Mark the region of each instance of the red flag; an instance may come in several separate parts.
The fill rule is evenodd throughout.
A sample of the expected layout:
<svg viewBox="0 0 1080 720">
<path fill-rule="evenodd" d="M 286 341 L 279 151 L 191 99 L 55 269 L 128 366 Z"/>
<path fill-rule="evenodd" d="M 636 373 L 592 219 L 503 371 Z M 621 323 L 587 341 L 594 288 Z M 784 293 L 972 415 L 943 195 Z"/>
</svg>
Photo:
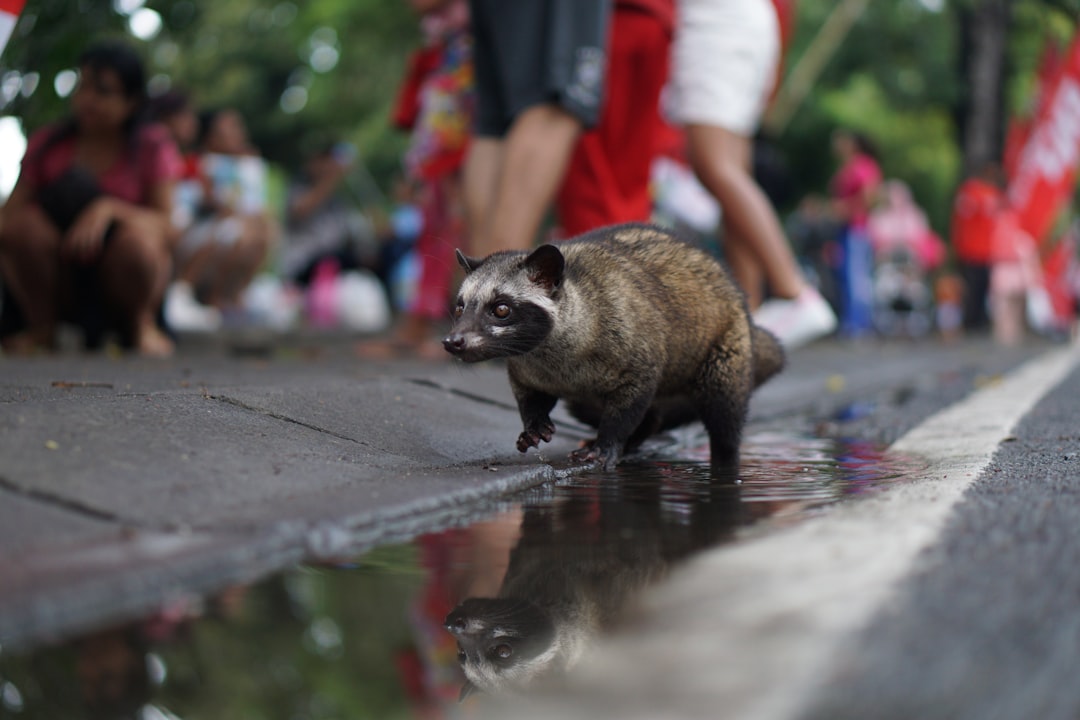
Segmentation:
<svg viewBox="0 0 1080 720">
<path fill-rule="evenodd" d="M 1011 120 L 1006 136 L 1003 158 L 1003 166 L 1007 177 L 1013 177 L 1021 153 L 1030 137 L 1032 129 L 1038 119 L 1046 113 L 1050 90 L 1059 81 L 1064 63 L 1062 49 L 1056 41 L 1051 41 L 1045 46 L 1037 72 L 1035 88 L 1029 107 L 1029 111 Z"/>
<path fill-rule="evenodd" d="M 1058 215 L 1072 194 L 1080 155 L 1080 33 L 1074 39 L 1062 62 L 1060 72 L 1041 103 L 1042 111 L 1035 121 L 1029 136 L 1017 161 L 1008 189 L 1009 202 L 1019 215 L 1021 227 L 1039 242 L 1044 242 Z"/>
<path fill-rule="evenodd" d="M 2 53 L 14 29 L 18 16 L 22 10 L 26 0 L 0 0 L 0 53 Z"/>
</svg>

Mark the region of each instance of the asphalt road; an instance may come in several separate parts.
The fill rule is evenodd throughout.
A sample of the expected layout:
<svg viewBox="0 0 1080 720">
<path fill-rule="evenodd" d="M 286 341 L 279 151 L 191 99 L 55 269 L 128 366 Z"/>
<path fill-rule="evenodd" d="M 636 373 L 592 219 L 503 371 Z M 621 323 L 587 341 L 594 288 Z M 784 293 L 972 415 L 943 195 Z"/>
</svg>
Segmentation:
<svg viewBox="0 0 1080 720">
<path fill-rule="evenodd" d="M 563 458 L 584 432 L 561 416 L 557 444 L 521 457 L 512 448 L 520 423 L 499 367 L 359 363 L 343 348 L 316 343 L 263 357 L 227 357 L 211 349 L 160 363 L 104 358 L 0 359 L 0 646 L 19 653 L 146 612 L 179 593 L 210 593 L 232 582 L 252 580 L 304 560 L 372 547 L 482 515 L 491 499 L 574 471 Z M 632 636 L 613 641 L 614 653 L 638 669 L 600 660 L 562 700 L 578 702 L 566 716 L 663 717 L 1076 717 L 1080 705 L 1065 676 L 1080 646 L 1075 521 L 1080 512 L 1079 377 L 1074 369 L 1024 419 L 957 503 L 940 532 L 925 530 L 916 570 L 896 562 L 903 581 L 885 604 L 861 601 L 863 624 L 844 621 L 844 594 L 879 598 L 869 581 L 821 572 L 812 591 L 784 586 L 783 568 L 759 534 L 689 563 L 671 583 L 646 600 Z M 749 433 L 782 428 L 891 443 L 957 403 L 1010 384 L 1013 370 L 1026 361 L 1064 351 L 1042 342 L 1008 350 L 978 339 L 950 346 L 934 343 L 821 343 L 794 355 L 788 370 L 754 397 Z M 874 567 L 885 526 L 870 518 L 862 531 L 823 530 L 816 517 L 796 543 L 835 556 L 856 545 L 852 563 Z M 844 627 L 844 639 L 794 652 L 784 633 L 813 625 Z M 798 667 L 815 669 L 785 704 L 749 702 L 797 679 Z M 763 613 L 758 597 L 787 599 L 779 615 L 739 616 L 739 603 Z M 753 647 L 770 669 L 743 683 L 753 664 L 732 672 Z M 653 681 L 635 684 L 647 697 L 626 690 L 626 680 L 643 674 Z M 790 554 L 791 576 L 815 568 Z M 666 601 L 687 624 L 670 623 Z M 934 431 L 945 440 L 964 423 Z M 823 610 L 818 619 L 800 616 L 806 608 Z M 750 580 L 767 583 L 756 597 Z M 848 517 L 843 509 L 819 520 Z"/>
<path fill-rule="evenodd" d="M 805 718 L 838 720 L 842 718 L 950 718 L 959 720 L 1074 719 L 1080 714 L 1080 532 L 1080 371 L 1075 371 L 1025 416 L 976 482 L 968 490 L 918 572 L 906 580 L 900 594 L 860 634 Z"/>
<path fill-rule="evenodd" d="M 524 717 L 804 719 L 867 718 L 1074 719 L 1080 716 L 1080 692 L 1075 682 L 1080 640 L 1079 566 L 1080 470 L 1080 346 L 1041 357 L 918 423 L 893 446 L 895 452 L 922 454 L 928 465 L 903 483 L 833 508 L 794 527 L 751 535 L 698 556 L 639 601 L 626 627 L 600 645 L 556 693 L 545 694 Z"/>
</svg>

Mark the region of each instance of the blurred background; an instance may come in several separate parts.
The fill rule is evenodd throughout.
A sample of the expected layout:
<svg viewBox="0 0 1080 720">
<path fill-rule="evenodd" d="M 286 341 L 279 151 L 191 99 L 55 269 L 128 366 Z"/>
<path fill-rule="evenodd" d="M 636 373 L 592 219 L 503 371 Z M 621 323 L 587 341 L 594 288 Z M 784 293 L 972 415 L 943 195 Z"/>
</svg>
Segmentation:
<svg viewBox="0 0 1080 720">
<path fill-rule="evenodd" d="M 302 162 L 302 148 L 296 139 L 313 132 L 347 139 L 360 148 L 363 161 L 379 186 L 388 189 L 408 140 L 390 126 L 389 115 L 408 55 L 421 41 L 416 17 L 408 3 L 383 0 L 309 0 L 302 2 L 263 0 L 112 0 L 29 0 L 0 62 L 0 195 L 11 190 L 21 154 L 17 137 L 63 115 L 75 78 L 73 64 L 90 36 L 127 35 L 141 46 L 150 70 L 152 93 L 175 87 L 192 88 L 203 105 L 236 107 L 246 119 L 252 139 L 268 159 L 292 170 Z M 794 36 L 786 60 L 788 79 L 767 126 L 791 171 L 786 210 L 805 193 L 824 191 L 834 167 L 827 138 L 838 125 L 862 131 L 876 140 L 886 176 L 905 178 L 938 231 L 945 231 L 952 195 L 965 170 L 1004 145 L 1009 120 L 1032 113 L 1044 53 L 1064 48 L 1074 32 L 1080 5 L 1077 0 L 802 0 L 797 3 Z M 802 88 L 790 88 L 793 73 L 817 69 Z"/>
<path fill-rule="evenodd" d="M 27 135 L 64 115 L 76 80 L 75 61 L 90 39 L 121 37 L 136 45 L 147 65 L 151 97 L 179 88 L 201 109 L 231 107 L 245 120 L 252 144 L 269 164 L 270 208 L 283 209 L 289 179 L 303 173 L 305 160 L 326 142 L 336 142 L 353 152 L 347 186 L 352 201 L 372 223 L 368 234 L 388 235 L 410 137 L 393 123 L 393 114 L 411 54 L 425 43 L 416 7 L 406 0 L 230 0 L 1 0 L 16 20 L 0 60 L 0 202 L 14 186 Z M 784 74 L 764 123 L 757 156 L 761 181 L 782 216 L 800 218 L 799 201 L 827 193 L 836 167 L 829 138 L 839 128 L 872 138 L 883 176 L 903 181 L 947 248 L 958 186 L 990 161 L 1003 163 L 1007 173 L 1040 113 L 1041 103 L 1071 57 L 1080 0 L 776 0 L 788 13 Z M 1066 203 L 1051 235 L 1064 235 L 1072 220 L 1072 203 Z M 1055 241 L 1043 236 L 1043 258 Z M 800 253 L 797 228 L 788 232 Z"/>
</svg>

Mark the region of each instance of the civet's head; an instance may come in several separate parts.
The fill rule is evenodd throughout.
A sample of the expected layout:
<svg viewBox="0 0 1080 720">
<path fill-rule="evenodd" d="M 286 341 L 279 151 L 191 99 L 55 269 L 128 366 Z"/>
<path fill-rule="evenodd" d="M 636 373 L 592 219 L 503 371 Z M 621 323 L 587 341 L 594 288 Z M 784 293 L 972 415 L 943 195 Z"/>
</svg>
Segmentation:
<svg viewBox="0 0 1080 720">
<path fill-rule="evenodd" d="M 553 245 L 544 245 L 529 254 L 518 252 L 499 252 L 480 260 L 467 257 L 457 250 L 458 261 L 466 272 L 454 309 L 454 325 L 443 343 L 447 351 L 466 362 L 475 362 L 495 358 L 525 354 L 539 346 L 552 330 L 555 321 L 557 296 L 564 277 L 565 260 L 561 251 Z"/>
<path fill-rule="evenodd" d="M 505 598 L 469 598 L 459 605 L 446 617 L 445 626 L 457 642 L 459 662 L 467 679 L 461 694 L 462 698 L 477 690 L 492 694 L 512 693 L 524 691 L 559 665 L 559 649 L 554 626 L 548 616 L 532 603 L 525 600 Z"/>
</svg>

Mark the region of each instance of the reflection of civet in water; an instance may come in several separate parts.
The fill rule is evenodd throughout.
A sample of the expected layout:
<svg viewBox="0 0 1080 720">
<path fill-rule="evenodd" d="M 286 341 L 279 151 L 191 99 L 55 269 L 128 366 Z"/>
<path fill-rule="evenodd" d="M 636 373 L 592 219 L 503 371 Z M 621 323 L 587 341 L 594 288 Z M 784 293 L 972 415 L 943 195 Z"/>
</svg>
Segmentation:
<svg viewBox="0 0 1080 720">
<path fill-rule="evenodd" d="M 462 698 L 478 690 L 494 695 L 519 694 L 540 683 L 555 682 L 574 666 L 599 634 L 617 623 L 627 602 L 641 589 L 664 575 L 670 562 L 732 533 L 742 509 L 735 483 L 719 482 L 708 488 L 709 497 L 693 505 L 687 513 L 665 512 L 659 498 L 659 484 L 647 489 L 637 488 L 629 498 L 625 486 L 594 499 L 578 495 L 557 505 L 528 509 L 500 591 L 495 598 L 467 598 L 446 617 L 446 627 L 458 643 L 458 659 L 466 677 Z"/>
<path fill-rule="evenodd" d="M 545 245 L 532 252 L 499 252 L 481 260 L 457 256 L 467 273 L 454 308 L 455 324 L 443 343 L 448 351 L 468 363 L 506 356 L 510 382 L 525 427 L 516 444 L 520 452 L 550 440 L 555 428 L 548 415 L 559 398 L 566 400 L 572 415 L 598 428 L 597 438 L 573 456 L 579 460 L 598 460 L 606 470 L 651 434 L 701 418 L 709 432 L 712 461 L 720 465 L 735 462 L 751 392 L 783 367 L 783 353 L 774 336 L 753 325 L 741 293 L 716 259 L 664 229 L 645 225 L 606 227 L 557 246 Z"/>
</svg>

